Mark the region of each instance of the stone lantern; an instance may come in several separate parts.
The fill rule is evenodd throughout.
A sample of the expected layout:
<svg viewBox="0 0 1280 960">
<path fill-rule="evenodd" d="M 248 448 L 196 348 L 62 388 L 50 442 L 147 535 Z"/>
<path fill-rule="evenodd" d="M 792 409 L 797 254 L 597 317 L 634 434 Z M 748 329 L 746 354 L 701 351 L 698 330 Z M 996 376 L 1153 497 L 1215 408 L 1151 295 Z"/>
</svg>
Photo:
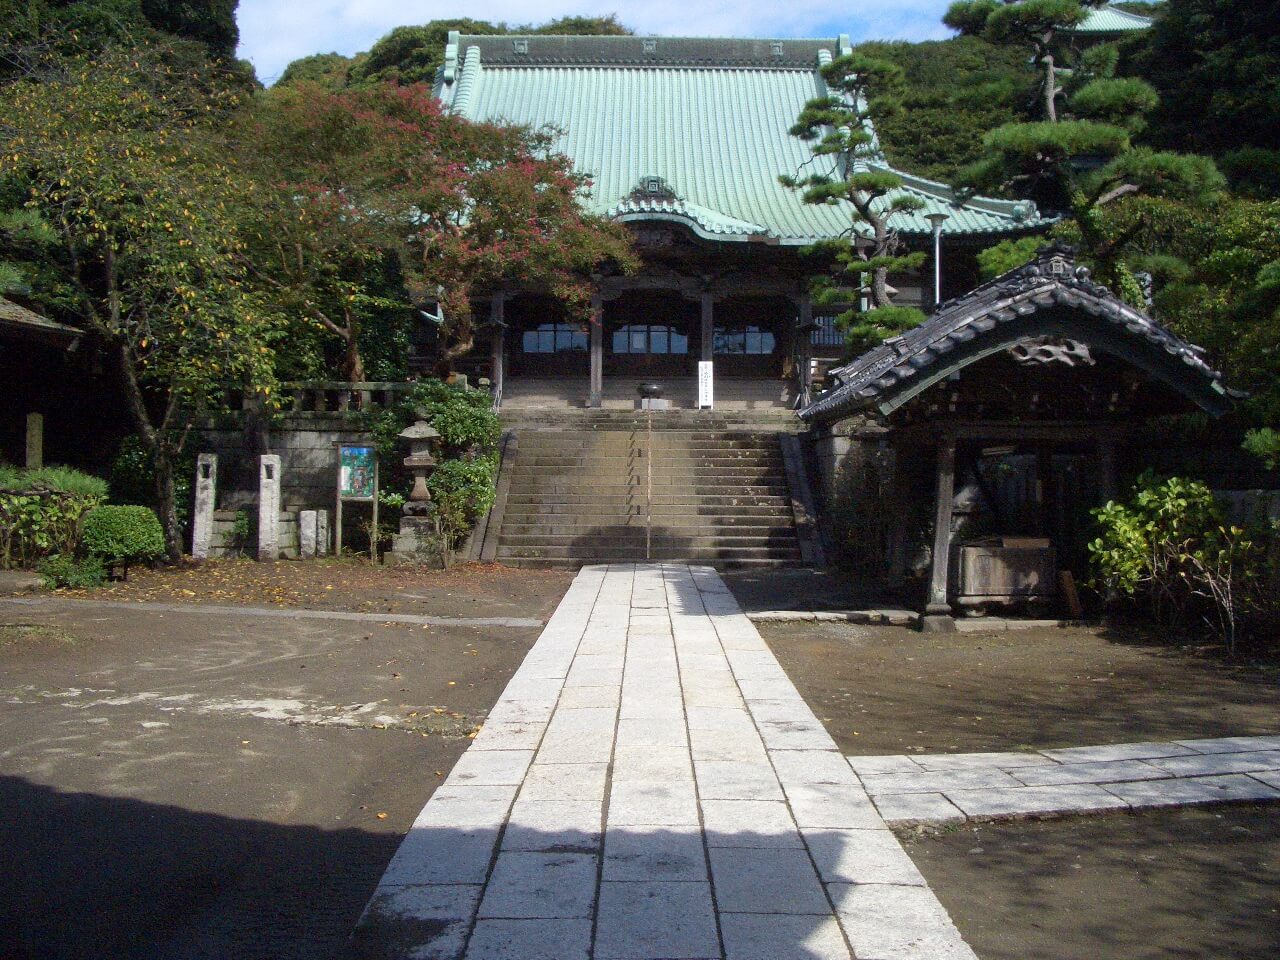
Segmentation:
<svg viewBox="0 0 1280 960">
<path fill-rule="evenodd" d="M 403 460 L 404 466 L 411 470 L 414 478 L 413 486 L 403 510 L 405 515 L 419 517 L 430 515 L 434 510 L 427 484 L 427 476 L 437 463 L 432 452 L 435 443 L 441 435 L 426 422 L 420 419 L 399 434 L 400 438 L 409 441 L 410 455 Z"/>
<path fill-rule="evenodd" d="M 443 566 L 446 560 L 444 545 L 440 533 L 436 509 L 427 486 L 427 477 L 436 464 L 433 449 L 440 436 L 424 419 L 420 419 L 398 435 L 409 443 L 410 452 L 403 462 L 414 476 L 413 487 L 404 506 L 398 535 L 394 538 L 392 550 L 387 560 L 397 563 L 424 563 Z"/>
</svg>

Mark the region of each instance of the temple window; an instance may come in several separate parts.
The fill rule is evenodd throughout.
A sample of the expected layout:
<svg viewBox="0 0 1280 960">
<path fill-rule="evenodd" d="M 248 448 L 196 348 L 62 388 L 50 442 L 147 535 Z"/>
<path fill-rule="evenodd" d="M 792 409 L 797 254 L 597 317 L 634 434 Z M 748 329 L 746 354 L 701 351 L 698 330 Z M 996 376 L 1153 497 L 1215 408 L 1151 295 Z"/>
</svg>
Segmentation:
<svg viewBox="0 0 1280 960">
<path fill-rule="evenodd" d="M 533 329 L 525 331 L 522 338 L 523 351 L 528 354 L 544 354 L 586 352 L 588 348 L 588 333 L 576 326 L 565 323 L 544 323 Z"/>
</svg>

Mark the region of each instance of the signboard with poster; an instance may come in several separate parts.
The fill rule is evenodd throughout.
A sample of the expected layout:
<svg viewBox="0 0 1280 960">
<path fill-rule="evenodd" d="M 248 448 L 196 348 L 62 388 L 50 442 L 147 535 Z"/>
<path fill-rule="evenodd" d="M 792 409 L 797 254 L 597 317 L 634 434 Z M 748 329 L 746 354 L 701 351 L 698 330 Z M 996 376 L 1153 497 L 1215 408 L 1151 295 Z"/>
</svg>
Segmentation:
<svg viewBox="0 0 1280 960">
<path fill-rule="evenodd" d="M 377 561 L 378 497 L 379 478 L 376 450 L 372 445 L 337 443 L 338 463 L 337 494 L 335 517 L 335 554 L 340 554 L 343 542 L 343 502 L 367 502 L 372 504 L 372 517 L 370 554 Z"/>
</svg>

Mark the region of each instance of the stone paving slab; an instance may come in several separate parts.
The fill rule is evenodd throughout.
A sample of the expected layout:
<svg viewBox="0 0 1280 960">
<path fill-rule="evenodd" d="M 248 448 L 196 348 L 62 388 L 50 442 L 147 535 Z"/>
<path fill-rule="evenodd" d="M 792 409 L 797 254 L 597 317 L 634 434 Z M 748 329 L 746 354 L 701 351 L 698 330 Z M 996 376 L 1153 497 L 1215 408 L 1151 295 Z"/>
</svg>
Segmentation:
<svg viewBox="0 0 1280 960">
<path fill-rule="evenodd" d="M 877 810 L 868 792 L 713 569 L 655 564 L 586 567 L 581 571 L 496 706 L 489 722 L 426 806 L 390 864 L 356 931 L 365 956 L 454 960 L 790 960 L 890 960 L 897 957 L 976 959 Z M 930 771 L 917 764 L 921 776 L 975 776 L 975 770 Z M 885 777 L 901 777 L 901 768 L 885 768 Z"/>
<path fill-rule="evenodd" d="M 1092 812 L 1109 809 L 1142 808 L 1214 802 L 1271 801 L 1280 787 L 1280 736 L 1256 736 L 1105 745 L 1010 753 L 847 757 L 848 763 L 872 798 L 881 817 L 895 825 L 956 822 L 969 818 L 992 818 Z"/>
</svg>

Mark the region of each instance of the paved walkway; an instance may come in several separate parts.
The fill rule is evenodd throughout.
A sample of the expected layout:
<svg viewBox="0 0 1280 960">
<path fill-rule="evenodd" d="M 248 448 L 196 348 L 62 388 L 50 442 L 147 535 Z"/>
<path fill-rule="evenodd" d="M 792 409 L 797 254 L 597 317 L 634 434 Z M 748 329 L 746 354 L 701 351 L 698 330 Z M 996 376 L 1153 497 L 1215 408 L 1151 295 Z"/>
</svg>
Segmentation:
<svg viewBox="0 0 1280 960">
<path fill-rule="evenodd" d="M 801 960 L 885 960 L 975 960 L 951 921 L 880 816 L 852 770 L 714 571 L 681 565 L 584 567 L 498 703 L 481 733 L 423 810 L 388 868 L 356 932 L 365 956 L 492 960 Z"/>
<path fill-rule="evenodd" d="M 1244 802 L 1280 801 L 1280 735 L 1119 744 L 1012 753 L 848 757 L 849 762 L 886 821 L 896 824 L 1149 808 L 1229 801 Z"/>
</svg>

